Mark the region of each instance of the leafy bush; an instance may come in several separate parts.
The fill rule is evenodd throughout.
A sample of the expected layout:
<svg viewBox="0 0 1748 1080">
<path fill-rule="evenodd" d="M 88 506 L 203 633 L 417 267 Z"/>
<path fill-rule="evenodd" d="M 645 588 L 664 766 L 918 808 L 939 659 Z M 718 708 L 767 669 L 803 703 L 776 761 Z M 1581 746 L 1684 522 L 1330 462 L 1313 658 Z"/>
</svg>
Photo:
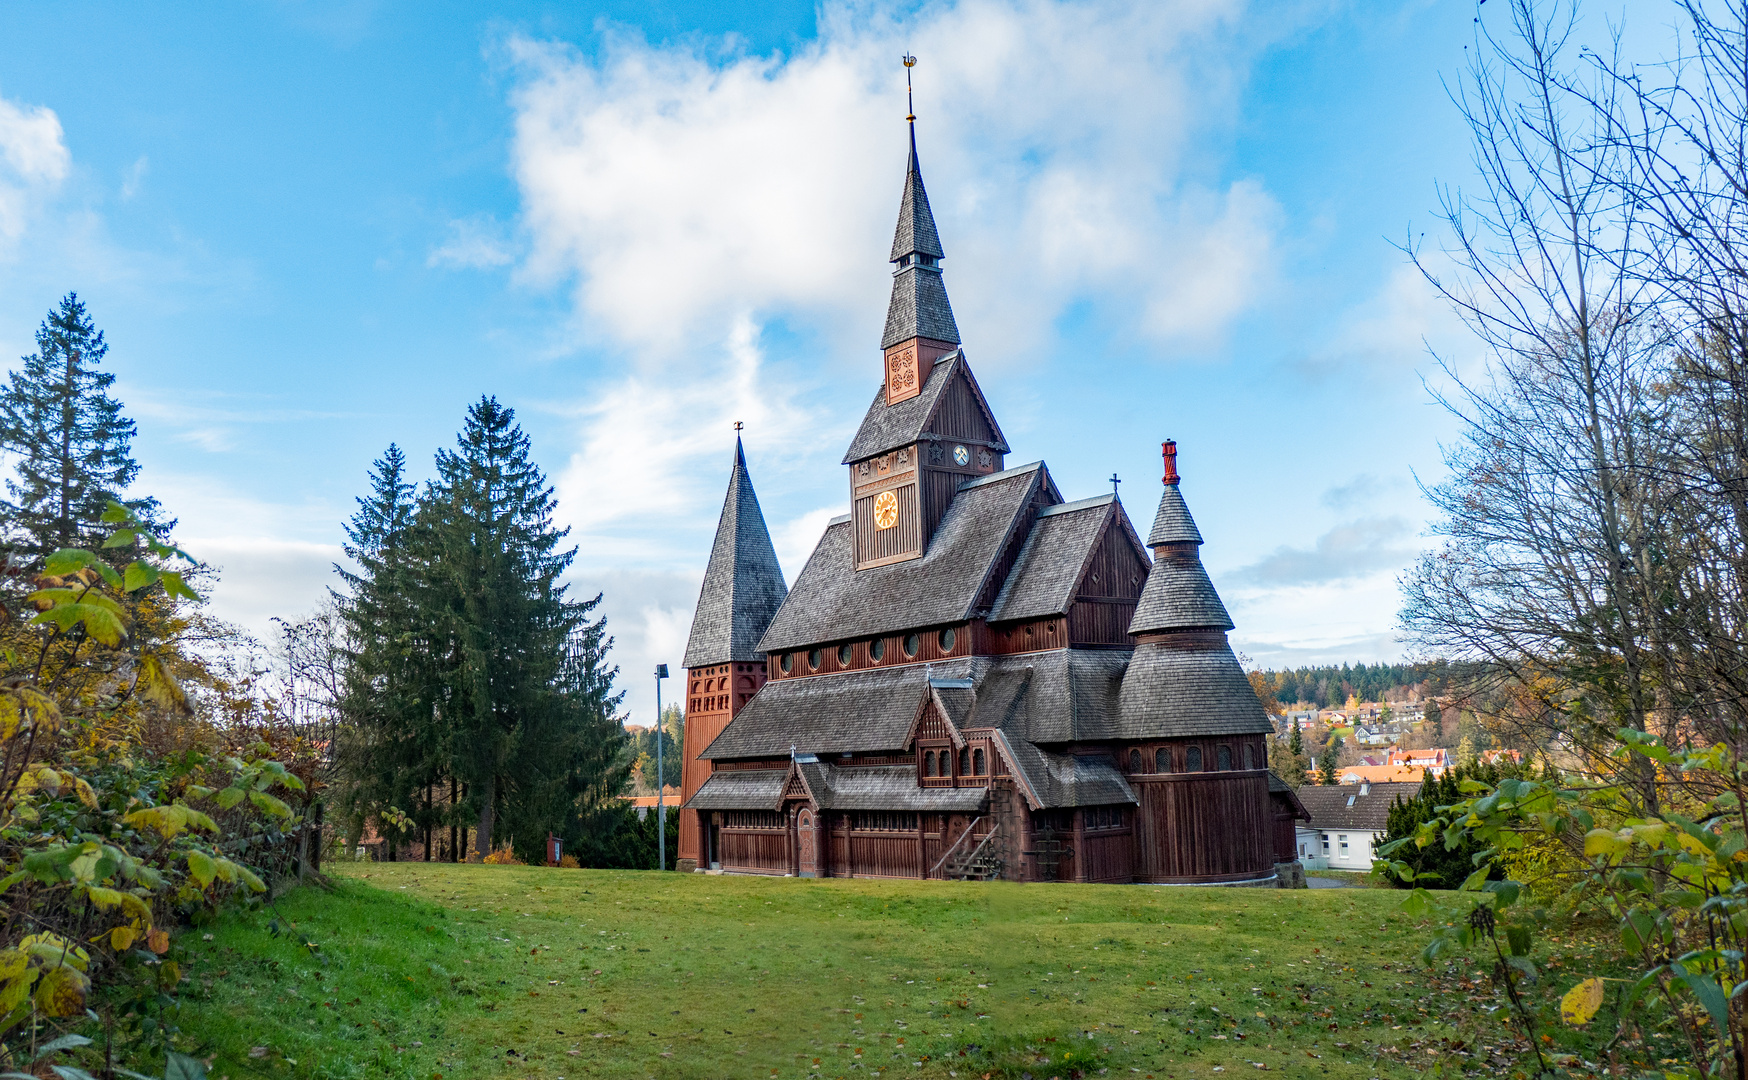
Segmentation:
<svg viewBox="0 0 1748 1080">
<path fill-rule="evenodd" d="M 66 548 L 48 557 L 30 592 L 3 609 L 0 696 L 0 893 L 6 904 L 0 927 L 0 1041 L 0 1066 L 36 1066 L 20 1047 L 47 1043 L 64 1053 L 87 1045 L 72 1033 L 45 1041 L 43 1032 L 97 1018 L 142 1050 L 167 1050 L 170 1036 L 162 1016 L 182 975 L 166 928 L 266 892 L 266 878 L 285 872 L 293 811 L 280 796 L 306 786 L 258 742 L 225 754 L 215 733 L 176 740 L 184 749 L 173 754 L 154 751 L 142 736 L 148 721 L 172 717 L 194 729 L 187 695 L 171 672 L 178 662 L 157 633 L 178 601 L 197 597 L 173 565 L 192 558 L 148 532 L 126 509 L 114 503 L 104 520 L 118 527 L 105 548 L 140 547 L 140 556 L 117 569 L 96 552 Z M 101 1071 L 119 1076 L 111 1041 Z"/>
</svg>

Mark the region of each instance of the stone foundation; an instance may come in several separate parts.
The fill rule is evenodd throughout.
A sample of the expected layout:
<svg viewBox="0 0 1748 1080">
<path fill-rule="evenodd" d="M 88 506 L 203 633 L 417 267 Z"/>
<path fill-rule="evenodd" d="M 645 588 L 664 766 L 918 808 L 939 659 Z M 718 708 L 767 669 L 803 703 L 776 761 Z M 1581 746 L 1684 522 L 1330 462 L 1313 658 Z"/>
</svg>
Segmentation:
<svg viewBox="0 0 1748 1080">
<path fill-rule="evenodd" d="M 1278 887 L 1284 889 L 1307 889 L 1308 885 L 1304 868 L 1300 862 L 1296 860 L 1292 862 L 1276 864 L 1276 872 L 1278 879 Z"/>
<path fill-rule="evenodd" d="M 698 860 L 693 858 L 681 858 L 676 860 L 675 867 L 675 871 L 681 873 L 692 873 L 696 871 L 698 867 Z"/>
</svg>

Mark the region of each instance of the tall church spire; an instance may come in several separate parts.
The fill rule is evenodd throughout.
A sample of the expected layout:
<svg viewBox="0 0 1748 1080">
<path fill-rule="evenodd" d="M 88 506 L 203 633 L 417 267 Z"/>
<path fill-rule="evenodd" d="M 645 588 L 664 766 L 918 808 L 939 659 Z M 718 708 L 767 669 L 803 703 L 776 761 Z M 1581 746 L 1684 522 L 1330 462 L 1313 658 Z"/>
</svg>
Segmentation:
<svg viewBox="0 0 1748 1080">
<path fill-rule="evenodd" d="M 907 118 L 910 148 L 900 212 L 889 260 L 895 265 L 893 289 L 882 344 L 886 359 L 886 399 L 889 406 L 918 395 L 935 358 L 950 352 L 961 342 L 942 278 L 940 262 L 944 254 L 921 175 L 916 145 L 914 108 Z M 905 56 L 909 94 L 909 69 L 915 65 L 915 57 Z"/>
<path fill-rule="evenodd" d="M 731 476 L 682 665 L 690 669 L 709 665 L 763 659 L 756 646 L 788 592 L 748 471 L 742 445 L 738 433 Z"/>
</svg>

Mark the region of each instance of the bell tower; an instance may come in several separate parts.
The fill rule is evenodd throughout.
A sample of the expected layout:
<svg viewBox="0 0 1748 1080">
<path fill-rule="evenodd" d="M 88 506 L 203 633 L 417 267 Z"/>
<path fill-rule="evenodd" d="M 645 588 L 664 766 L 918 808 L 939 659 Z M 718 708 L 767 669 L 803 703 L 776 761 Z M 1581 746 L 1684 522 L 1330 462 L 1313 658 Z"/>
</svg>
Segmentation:
<svg viewBox="0 0 1748 1080">
<path fill-rule="evenodd" d="M 913 55 L 904 57 L 907 79 L 909 154 L 900 212 L 889 260 L 895 267 L 893 289 L 882 341 L 885 365 L 885 403 L 889 407 L 919 395 L 935 360 L 953 351 L 961 342 L 942 279 L 940 263 L 944 255 L 920 171 L 916 144 L 914 103 L 911 99 L 910 70 L 917 63 Z"/>
</svg>

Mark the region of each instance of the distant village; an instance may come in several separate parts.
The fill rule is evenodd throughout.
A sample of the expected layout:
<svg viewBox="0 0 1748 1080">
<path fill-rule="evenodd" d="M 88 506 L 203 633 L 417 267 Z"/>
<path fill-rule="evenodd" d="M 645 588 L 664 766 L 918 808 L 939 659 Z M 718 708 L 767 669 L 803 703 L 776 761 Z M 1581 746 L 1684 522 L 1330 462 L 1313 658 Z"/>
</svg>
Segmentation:
<svg viewBox="0 0 1748 1080">
<path fill-rule="evenodd" d="M 1470 713 L 1446 697 L 1443 665 L 1361 665 L 1307 669 L 1292 672 L 1252 671 L 1250 679 L 1277 729 L 1270 765 L 1296 792 L 1310 819 L 1296 822 L 1296 851 L 1306 870 L 1369 871 L 1387 829 L 1389 809 L 1398 802 L 1419 794 L 1424 783 L 1462 766 L 1522 764 L 1523 751 L 1505 746 Z M 1292 754 L 1295 730 L 1300 751 Z"/>
</svg>

